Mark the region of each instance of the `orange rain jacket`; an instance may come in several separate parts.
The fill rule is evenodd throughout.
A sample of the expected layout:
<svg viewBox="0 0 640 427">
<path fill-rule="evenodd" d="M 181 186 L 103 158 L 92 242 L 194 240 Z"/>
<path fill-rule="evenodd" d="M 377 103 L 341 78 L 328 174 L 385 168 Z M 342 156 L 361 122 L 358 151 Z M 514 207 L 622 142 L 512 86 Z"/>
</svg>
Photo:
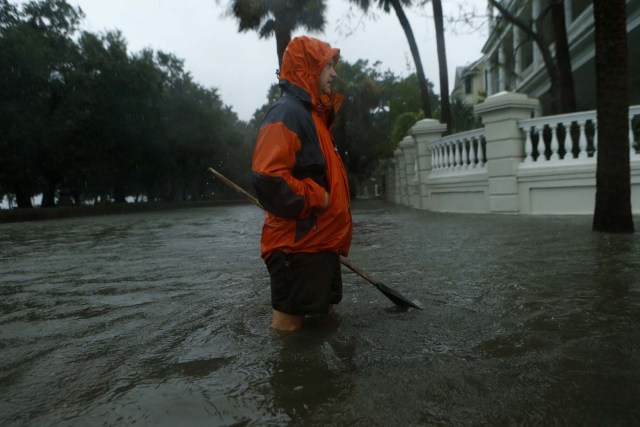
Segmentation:
<svg viewBox="0 0 640 427">
<path fill-rule="evenodd" d="M 285 94 L 270 107 L 261 125 L 253 152 L 252 180 L 258 198 L 267 211 L 262 233 L 261 245 L 262 257 L 266 260 L 274 250 L 311 253 L 326 251 L 347 255 L 351 243 L 352 229 L 348 183 L 345 169 L 334 142 L 330 130 L 333 119 L 340 106 L 342 98 L 337 94 L 318 96 L 318 80 L 321 72 L 331 58 L 338 59 L 339 51 L 318 40 L 303 35 L 290 41 L 283 56 L 279 85 Z M 330 195 L 328 207 L 322 210 L 326 191 Z"/>
</svg>

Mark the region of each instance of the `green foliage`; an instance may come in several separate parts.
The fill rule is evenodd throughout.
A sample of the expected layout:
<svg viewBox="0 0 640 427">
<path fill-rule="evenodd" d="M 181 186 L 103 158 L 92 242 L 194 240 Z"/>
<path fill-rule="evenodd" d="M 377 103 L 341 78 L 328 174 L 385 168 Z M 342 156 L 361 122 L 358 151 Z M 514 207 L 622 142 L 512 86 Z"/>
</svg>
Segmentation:
<svg viewBox="0 0 640 427">
<path fill-rule="evenodd" d="M 21 10 L 4 0 L 0 0 L 0 194 L 6 195 L 21 207 L 30 207 L 32 196 L 43 193 L 43 206 L 53 206 L 57 199 L 60 203 L 107 202 L 125 202 L 126 198 L 173 201 L 198 200 L 229 196 L 228 190 L 214 187 L 206 166 L 214 165 L 242 184 L 247 185 L 250 157 L 250 138 L 248 128 L 221 100 L 216 90 L 205 88 L 195 83 L 183 68 L 183 61 L 170 54 L 148 50 L 131 54 L 120 32 L 110 32 L 100 35 L 85 32 L 77 36 L 82 13 L 62 0 L 47 0 L 27 3 Z"/>
<path fill-rule="evenodd" d="M 275 35 L 276 47 L 279 63 L 281 63 L 285 49 L 291 38 L 293 31 L 299 28 L 304 28 L 309 31 L 323 31 L 325 23 L 324 11 L 326 7 L 324 0 L 272 0 L 268 1 L 260 0 L 231 0 L 229 4 L 229 15 L 234 17 L 238 23 L 238 30 L 244 32 L 252 30 L 257 32 L 260 38 L 268 38 Z"/>
<path fill-rule="evenodd" d="M 313 31 L 323 29 L 325 24 L 324 17 L 325 3 L 321 0 L 304 1 L 294 0 L 277 0 L 273 1 L 251 0 L 232 0 L 229 4 L 230 14 L 236 18 L 239 31 L 256 30 L 261 38 L 268 38 L 281 28 L 285 29 L 290 33 L 300 27 Z"/>
<path fill-rule="evenodd" d="M 408 135 L 409 131 L 414 124 L 423 117 L 418 113 L 409 111 L 410 112 L 405 112 L 397 116 L 393 123 L 391 134 L 391 144 L 392 144 L 390 148 L 392 151 L 398 148 L 398 145 L 401 140 Z"/>
<path fill-rule="evenodd" d="M 156 201 L 180 201 L 235 197 L 231 190 L 213 181 L 206 168 L 212 165 L 243 187 L 250 187 L 251 149 L 261 120 L 270 104 L 281 95 L 277 84 L 270 87 L 267 104 L 257 110 L 249 124 L 240 121 L 234 112 L 222 102 L 216 89 L 203 87 L 193 81 L 180 59 L 169 53 L 146 50 L 131 54 L 122 35 L 117 31 L 100 34 L 78 31 L 83 13 L 62 0 L 45 0 L 30 2 L 19 8 L 5 0 L 0 0 L 0 195 L 15 201 L 19 207 L 30 207 L 33 195 L 43 194 L 43 205 L 118 202 L 130 199 Z M 363 60 L 350 64 L 343 61 L 338 64 L 339 81 L 336 89 L 344 95 L 344 103 L 333 128 L 337 144 L 354 181 L 368 180 L 380 170 L 380 160 L 391 157 L 399 139 L 421 117 L 419 88 L 416 75 L 400 78 Z"/>
<path fill-rule="evenodd" d="M 464 103 L 459 98 L 453 97 L 451 105 L 453 124 L 452 132 L 456 133 L 479 128 L 482 126 L 481 119 L 474 114 L 473 107 Z"/>
<path fill-rule="evenodd" d="M 380 72 L 376 66 L 370 67 L 367 61 L 360 60 L 353 64 L 342 61 L 338 63 L 337 72 L 339 77 L 335 88 L 344 98 L 341 110 L 333 127 L 333 133 L 338 147 L 352 178 L 358 180 L 368 175 L 376 159 L 381 156 L 389 137 L 388 91 L 384 84 L 389 82 L 389 76 Z"/>
<path fill-rule="evenodd" d="M 392 156 L 397 144 L 396 133 L 404 132 L 423 116 L 420 110 L 420 92 L 417 79 L 414 74 L 402 79 L 389 72 L 380 72 L 378 62 L 371 67 L 367 61 L 360 60 L 352 64 L 342 61 L 338 63 L 337 71 L 339 78 L 336 90 L 344 95 L 343 106 L 334 126 L 334 136 L 352 178 L 357 182 L 364 182 L 374 176 L 379 169 L 379 162 Z M 437 98 L 433 101 L 437 103 Z"/>
<path fill-rule="evenodd" d="M 263 118 L 266 114 L 271 105 L 281 96 L 281 90 L 278 83 L 273 83 L 270 87 L 268 91 L 267 98 L 267 102 L 261 107 L 255 111 L 249 123 L 249 127 L 256 136 Z"/>
<path fill-rule="evenodd" d="M 75 57 L 71 37 L 77 30 L 77 26 L 82 15 L 79 9 L 72 8 L 62 0 L 46 0 L 41 2 L 26 3 L 21 11 L 7 2 L 0 3 L 0 73 L 2 77 L 0 81 L 0 121 L 3 127 L 0 137 L 1 170 L 0 181 L 4 191 L 14 193 L 19 206 L 29 207 L 31 203 L 31 194 L 38 189 L 45 193 L 44 203 L 48 205 L 51 182 L 59 179 L 59 170 L 64 161 L 60 148 L 64 134 L 64 123 L 58 123 L 60 110 L 66 95 L 65 84 L 73 70 L 70 64 Z"/>
</svg>

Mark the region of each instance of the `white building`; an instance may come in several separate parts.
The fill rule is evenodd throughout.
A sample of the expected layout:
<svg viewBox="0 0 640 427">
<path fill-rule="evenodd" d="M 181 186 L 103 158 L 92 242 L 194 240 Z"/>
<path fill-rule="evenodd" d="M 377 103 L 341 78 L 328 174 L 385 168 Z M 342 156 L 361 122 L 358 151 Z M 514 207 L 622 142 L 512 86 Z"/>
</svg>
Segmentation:
<svg viewBox="0 0 640 427">
<path fill-rule="evenodd" d="M 489 36 L 482 50 L 483 57 L 458 72 L 452 95 L 473 105 L 487 97 L 502 91 L 510 91 L 523 93 L 540 100 L 540 114 L 549 114 L 549 78 L 538 47 L 523 31 L 502 17 L 499 12 L 488 5 L 489 25 L 490 29 Z M 594 24 L 592 0 L 564 0 L 567 34 L 576 93 L 577 111 L 591 110 L 596 108 L 595 92 L 595 60 Z M 630 105 L 640 104 L 640 0 L 627 0 L 627 19 Z M 533 22 L 547 6 L 549 0 L 505 0 L 501 2 L 513 14 L 526 22 Z M 550 13 L 543 22 L 541 31 L 547 34 L 553 34 Z M 554 45 L 550 47 L 553 54 Z"/>
<path fill-rule="evenodd" d="M 518 29 L 489 10 L 491 32 L 483 49 L 484 56 L 467 67 L 457 70 L 453 96 L 474 107 L 474 112 L 482 119 L 482 127 L 461 133 L 443 136 L 447 126 L 431 118 L 418 121 L 401 142 L 387 171 L 387 198 L 397 203 L 420 209 L 440 212 L 523 214 L 593 214 L 595 204 L 598 131 L 596 108 L 594 26 L 591 0 L 564 0 L 566 21 L 576 94 L 578 113 L 550 115 L 549 79 L 538 48 Z M 627 0 L 630 108 L 628 142 L 630 162 L 632 212 L 640 215 L 640 54 L 640 0 Z M 524 21 L 529 21 L 545 7 L 548 0 L 505 0 L 502 4 Z"/>
</svg>

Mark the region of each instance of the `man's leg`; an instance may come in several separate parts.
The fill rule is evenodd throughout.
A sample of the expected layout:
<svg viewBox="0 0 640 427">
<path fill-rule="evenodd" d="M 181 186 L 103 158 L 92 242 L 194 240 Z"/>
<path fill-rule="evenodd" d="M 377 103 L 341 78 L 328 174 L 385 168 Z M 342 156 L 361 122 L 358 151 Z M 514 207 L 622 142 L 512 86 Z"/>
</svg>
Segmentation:
<svg viewBox="0 0 640 427">
<path fill-rule="evenodd" d="M 304 316 L 300 315 L 293 315 L 289 314 L 273 309 L 272 322 L 272 327 L 277 330 L 286 331 L 295 331 L 301 329 Z"/>
<path fill-rule="evenodd" d="M 301 329 L 305 314 L 313 315 L 333 313 L 335 304 L 339 303 L 342 297 L 342 286 L 340 264 L 337 254 L 327 252 L 315 253 L 297 253 L 293 254 L 276 251 L 266 261 L 270 276 L 272 307 L 272 327 L 277 330 L 286 331 L 293 331 Z"/>
</svg>

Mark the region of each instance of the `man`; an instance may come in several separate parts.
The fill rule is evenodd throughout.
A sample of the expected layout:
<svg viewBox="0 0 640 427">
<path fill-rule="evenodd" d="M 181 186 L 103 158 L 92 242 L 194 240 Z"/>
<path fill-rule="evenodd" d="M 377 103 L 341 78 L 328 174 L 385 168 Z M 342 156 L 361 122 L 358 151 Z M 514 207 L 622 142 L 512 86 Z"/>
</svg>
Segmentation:
<svg viewBox="0 0 640 427">
<path fill-rule="evenodd" d="M 261 251 L 270 275 L 273 314 L 272 325 L 274 329 L 290 331 L 300 329 L 305 315 L 330 313 L 342 297 L 342 282 L 339 256 L 348 254 L 351 240 L 352 224 L 347 176 L 330 131 L 333 120 L 341 104 L 341 96 L 332 92 L 331 84 L 337 76 L 334 67 L 339 58 L 339 50 L 313 38 L 301 36 L 290 41 L 284 54 L 278 82 L 285 94 L 272 105 L 264 118 L 254 147 L 252 169 L 253 184 L 258 198 L 267 211 L 261 239 Z"/>
</svg>

